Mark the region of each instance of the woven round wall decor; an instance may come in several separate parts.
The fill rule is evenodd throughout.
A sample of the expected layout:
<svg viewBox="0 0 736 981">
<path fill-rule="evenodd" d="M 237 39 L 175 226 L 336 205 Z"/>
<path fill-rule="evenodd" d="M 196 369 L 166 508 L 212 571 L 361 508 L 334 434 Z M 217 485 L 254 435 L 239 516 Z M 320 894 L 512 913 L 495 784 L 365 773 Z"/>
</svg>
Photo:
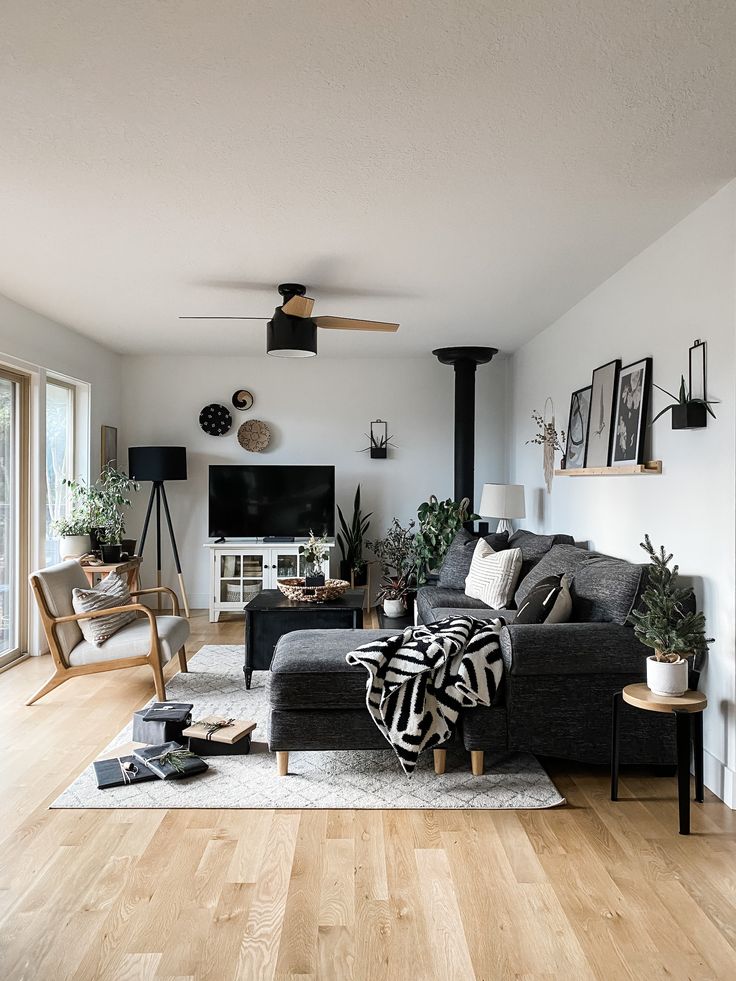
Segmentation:
<svg viewBox="0 0 736 981">
<path fill-rule="evenodd" d="M 253 406 L 254 398 L 251 392 L 242 389 L 233 393 L 231 401 L 234 407 L 243 411 L 249 410 Z"/>
<path fill-rule="evenodd" d="M 266 449 L 270 442 L 271 438 L 271 433 L 267 424 L 257 419 L 247 421 L 241 425 L 238 430 L 238 441 L 243 449 L 253 452 L 261 452 Z"/>
<path fill-rule="evenodd" d="M 232 428 L 232 416 L 226 406 L 217 403 L 213 403 L 204 407 L 199 414 L 199 423 L 202 430 L 209 435 L 214 436 L 221 436 L 226 434 Z"/>
</svg>

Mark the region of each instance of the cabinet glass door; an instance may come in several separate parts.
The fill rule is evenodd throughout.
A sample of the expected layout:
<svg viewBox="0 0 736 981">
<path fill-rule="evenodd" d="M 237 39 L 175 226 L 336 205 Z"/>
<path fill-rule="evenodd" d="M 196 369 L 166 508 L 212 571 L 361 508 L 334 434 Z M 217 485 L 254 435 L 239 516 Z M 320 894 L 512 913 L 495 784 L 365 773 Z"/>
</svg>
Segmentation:
<svg viewBox="0 0 736 981">
<path fill-rule="evenodd" d="M 299 568 L 299 556 L 295 554 L 291 554 L 275 551 L 272 553 L 273 559 L 272 566 L 275 566 L 274 571 L 276 579 L 296 578 L 300 575 Z"/>
</svg>

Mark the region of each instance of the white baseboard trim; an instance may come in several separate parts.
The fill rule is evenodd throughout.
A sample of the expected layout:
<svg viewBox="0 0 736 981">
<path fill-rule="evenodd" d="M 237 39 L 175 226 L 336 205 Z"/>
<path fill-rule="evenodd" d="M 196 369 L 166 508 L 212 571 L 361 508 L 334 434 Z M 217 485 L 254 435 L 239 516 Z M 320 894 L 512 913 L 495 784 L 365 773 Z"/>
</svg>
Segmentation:
<svg viewBox="0 0 736 981">
<path fill-rule="evenodd" d="M 704 754 L 704 782 L 706 787 L 722 800 L 732 809 L 736 810 L 736 771 L 731 769 L 706 750 Z"/>
</svg>

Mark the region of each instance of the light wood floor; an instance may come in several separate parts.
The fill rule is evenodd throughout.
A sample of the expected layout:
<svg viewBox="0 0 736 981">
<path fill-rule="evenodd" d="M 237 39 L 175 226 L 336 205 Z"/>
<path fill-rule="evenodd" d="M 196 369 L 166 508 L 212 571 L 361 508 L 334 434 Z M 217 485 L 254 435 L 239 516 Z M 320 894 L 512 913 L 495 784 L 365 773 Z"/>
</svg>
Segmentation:
<svg viewBox="0 0 736 981">
<path fill-rule="evenodd" d="M 152 694 L 151 673 L 141 669 L 72 680 L 29 709 L 22 702 L 50 672 L 48 658 L 28 660 L 0 677 L 2 772 L 0 822 L 0 977 L 6 979 L 257 979 L 281 978 L 393 979 L 726 978 L 736 977 L 736 815 L 706 791 L 706 804 L 693 807 L 693 835 L 678 837 L 675 780 L 625 772 L 621 790 L 628 799 L 612 805 L 605 771 L 555 767 L 551 773 L 570 805 L 543 812 L 349 811 L 48 811 L 47 804 L 79 773 Z M 237 620 L 211 626 L 200 612 L 193 617 L 192 653 L 206 642 L 240 643 L 242 626 Z"/>
</svg>

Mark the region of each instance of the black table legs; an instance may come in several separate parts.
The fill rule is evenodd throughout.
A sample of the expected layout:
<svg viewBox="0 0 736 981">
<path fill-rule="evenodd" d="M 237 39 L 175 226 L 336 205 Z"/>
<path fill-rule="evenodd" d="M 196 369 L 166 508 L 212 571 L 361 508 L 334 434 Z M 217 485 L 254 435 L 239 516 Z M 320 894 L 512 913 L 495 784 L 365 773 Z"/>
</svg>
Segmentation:
<svg viewBox="0 0 736 981">
<path fill-rule="evenodd" d="M 703 757 L 703 713 L 674 710 L 676 729 L 678 795 L 679 815 L 679 833 L 687 836 L 690 832 L 690 761 L 691 745 L 693 750 L 695 781 L 695 800 L 701 804 L 704 800 Z M 613 695 L 612 706 L 611 781 L 611 801 L 618 801 L 618 784 L 620 761 L 620 712 L 623 701 L 622 691 Z"/>
<path fill-rule="evenodd" d="M 611 800 L 615 802 L 618 798 L 618 783 L 620 755 L 619 718 L 620 709 L 623 699 L 622 692 L 618 692 L 613 694 L 612 705 L 612 737 L 611 760 Z"/>
<path fill-rule="evenodd" d="M 690 834 L 690 758 L 691 736 L 690 714 L 682 711 L 675 711 L 676 727 L 678 799 L 679 809 L 679 834 L 686 835 Z"/>
</svg>

